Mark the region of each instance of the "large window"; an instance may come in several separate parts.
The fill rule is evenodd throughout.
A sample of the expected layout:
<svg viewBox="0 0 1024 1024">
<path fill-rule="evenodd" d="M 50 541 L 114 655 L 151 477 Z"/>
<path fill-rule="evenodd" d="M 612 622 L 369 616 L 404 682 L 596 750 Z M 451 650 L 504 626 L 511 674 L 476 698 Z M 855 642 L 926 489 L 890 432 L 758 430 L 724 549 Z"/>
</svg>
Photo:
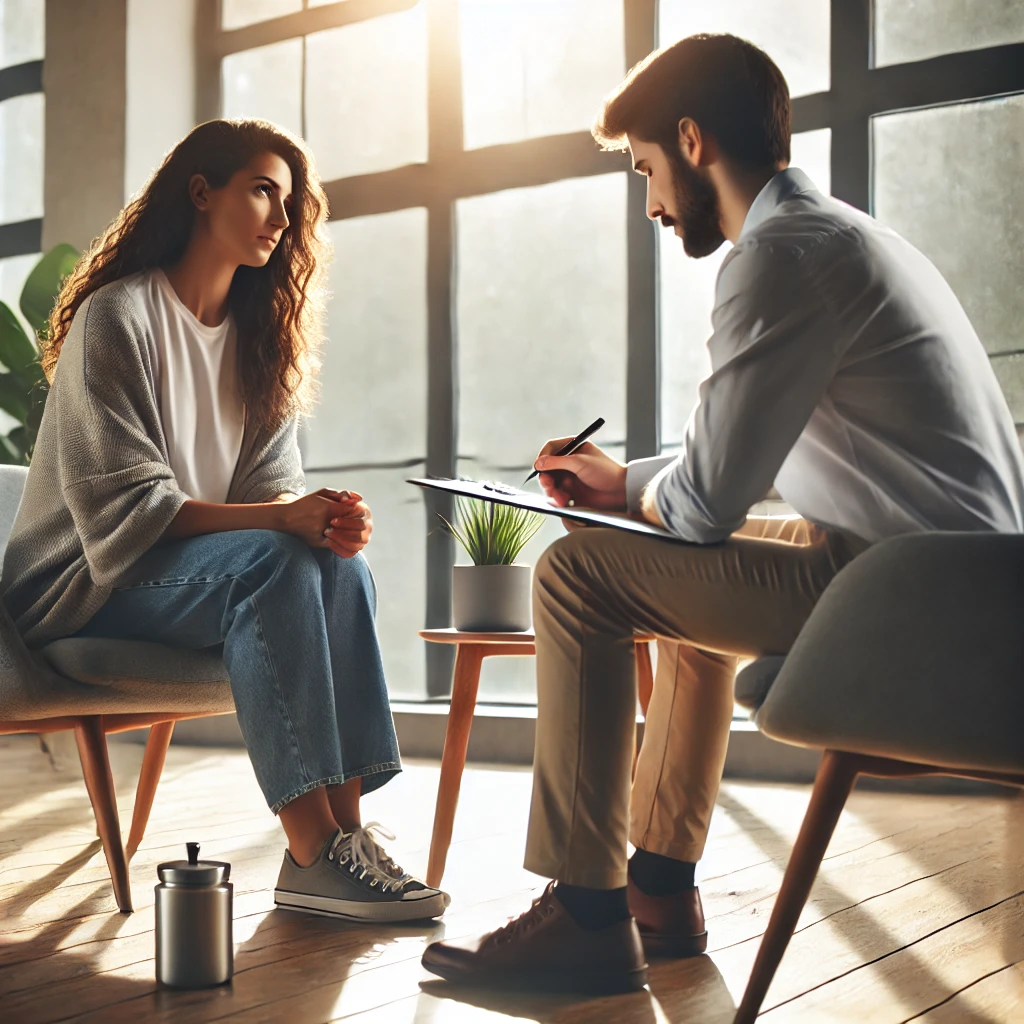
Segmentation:
<svg viewBox="0 0 1024 1024">
<path fill-rule="evenodd" d="M 392 694 L 401 698 L 444 697 L 450 685 L 450 652 L 419 642 L 416 628 L 449 625 L 450 568 L 457 554 L 435 518 L 448 504 L 403 484 L 406 476 L 425 473 L 522 479 L 540 442 L 605 416 L 601 442 L 630 459 L 677 448 L 703 376 L 715 275 L 726 250 L 702 261 L 686 260 L 675 237 L 658 231 L 644 216 L 644 180 L 629 173 L 626 159 L 598 152 L 587 130 L 603 96 L 649 50 L 697 31 L 732 31 L 766 48 L 786 74 L 794 99 L 793 158 L 825 192 L 879 216 L 920 246 L 948 276 L 982 336 L 1018 421 L 1024 423 L 1024 346 L 1020 334 L 1024 223 L 1020 149 L 1024 117 L 1024 25 L 1019 4 L 985 0 L 764 0 L 346 0 L 201 0 L 200 113 L 270 117 L 308 138 L 328 188 L 336 253 L 322 404 L 303 440 L 311 482 L 332 480 L 362 489 L 374 506 L 377 528 L 369 553 L 381 594 L 380 627 Z M 480 695 L 492 701 L 533 701 L 530 659 L 486 660 Z M 534 557 L 560 530 L 551 523 L 530 549 Z"/>
<path fill-rule="evenodd" d="M 41 244 L 43 201 L 44 98 L 42 91 L 42 60 L 44 48 L 45 0 L 0 0 L 0 298 L 20 318 L 18 299 L 27 275 L 37 260 Z M 0 410 L 0 432 L 6 433 L 16 422 Z"/>
<path fill-rule="evenodd" d="M 21 287 L 40 250 L 43 206 L 43 164 L 44 100 L 42 92 L 42 61 L 44 45 L 44 0 L 0 0 L 0 298 L 17 311 Z"/>
</svg>

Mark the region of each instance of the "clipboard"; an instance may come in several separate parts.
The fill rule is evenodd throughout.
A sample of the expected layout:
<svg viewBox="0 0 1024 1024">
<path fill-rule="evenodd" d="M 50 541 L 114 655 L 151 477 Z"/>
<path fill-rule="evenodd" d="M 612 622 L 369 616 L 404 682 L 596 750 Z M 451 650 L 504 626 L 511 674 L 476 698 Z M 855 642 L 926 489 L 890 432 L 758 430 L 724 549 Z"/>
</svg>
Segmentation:
<svg viewBox="0 0 1024 1024">
<path fill-rule="evenodd" d="M 437 490 L 494 503 L 525 509 L 535 512 L 589 525 L 608 527 L 682 544 L 689 543 L 664 529 L 648 522 L 631 518 L 627 514 L 583 508 L 554 506 L 544 495 L 522 490 L 499 483 L 438 478 L 410 478 L 406 482 L 423 488 Z"/>
</svg>

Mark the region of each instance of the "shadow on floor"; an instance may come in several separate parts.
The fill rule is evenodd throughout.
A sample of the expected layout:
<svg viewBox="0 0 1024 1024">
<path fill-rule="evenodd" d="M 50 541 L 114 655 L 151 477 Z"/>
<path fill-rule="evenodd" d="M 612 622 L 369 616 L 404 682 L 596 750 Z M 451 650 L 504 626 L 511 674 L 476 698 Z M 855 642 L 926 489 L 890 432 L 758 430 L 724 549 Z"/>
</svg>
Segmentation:
<svg viewBox="0 0 1024 1024">
<path fill-rule="evenodd" d="M 431 1000 L 447 1000 L 539 1024 L 580 1024 L 591 1021 L 627 1020 L 632 1024 L 681 1024 L 699 1021 L 703 1024 L 730 1024 L 735 1014 L 736 1005 L 718 969 L 709 957 L 701 956 L 682 961 L 656 961 L 652 964 L 650 985 L 644 991 L 616 996 L 594 997 L 473 989 L 455 985 L 439 979 L 420 982 L 422 1015 L 425 1020 L 433 1019 L 429 1006 Z"/>
</svg>

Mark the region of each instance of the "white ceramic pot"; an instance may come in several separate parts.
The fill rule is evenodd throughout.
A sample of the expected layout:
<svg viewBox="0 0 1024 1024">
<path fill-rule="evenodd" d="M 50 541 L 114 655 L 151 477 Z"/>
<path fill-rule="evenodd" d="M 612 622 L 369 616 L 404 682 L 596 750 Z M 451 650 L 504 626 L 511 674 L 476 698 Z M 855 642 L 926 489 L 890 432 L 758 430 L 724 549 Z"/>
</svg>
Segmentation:
<svg viewBox="0 0 1024 1024">
<path fill-rule="evenodd" d="M 453 624 L 457 630 L 470 632 L 511 632 L 526 631 L 531 628 L 531 593 L 532 571 L 530 566 L 514 565 L 453 566 L 452 593 Z"/>
</svg>

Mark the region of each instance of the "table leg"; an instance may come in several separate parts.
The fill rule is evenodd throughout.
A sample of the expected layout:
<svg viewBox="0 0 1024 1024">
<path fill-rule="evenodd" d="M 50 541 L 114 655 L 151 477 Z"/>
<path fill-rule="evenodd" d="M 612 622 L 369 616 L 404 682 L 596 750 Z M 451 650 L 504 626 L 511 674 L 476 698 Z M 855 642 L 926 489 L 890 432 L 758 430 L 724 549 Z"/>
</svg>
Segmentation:
<svg viewBox="0 0 1024 1024">
<path fill-rule="evenodd" d="M 458 644 L 455 665 L 451 703 L 443 750 L 439 786 L 428 863 L 426 882 L 431 887 L 439 886 L 443 877 L 467 754 L 468 744 L 477 695 L 482 661 L 485 654 L 485 644 Z"/>
</svg>

